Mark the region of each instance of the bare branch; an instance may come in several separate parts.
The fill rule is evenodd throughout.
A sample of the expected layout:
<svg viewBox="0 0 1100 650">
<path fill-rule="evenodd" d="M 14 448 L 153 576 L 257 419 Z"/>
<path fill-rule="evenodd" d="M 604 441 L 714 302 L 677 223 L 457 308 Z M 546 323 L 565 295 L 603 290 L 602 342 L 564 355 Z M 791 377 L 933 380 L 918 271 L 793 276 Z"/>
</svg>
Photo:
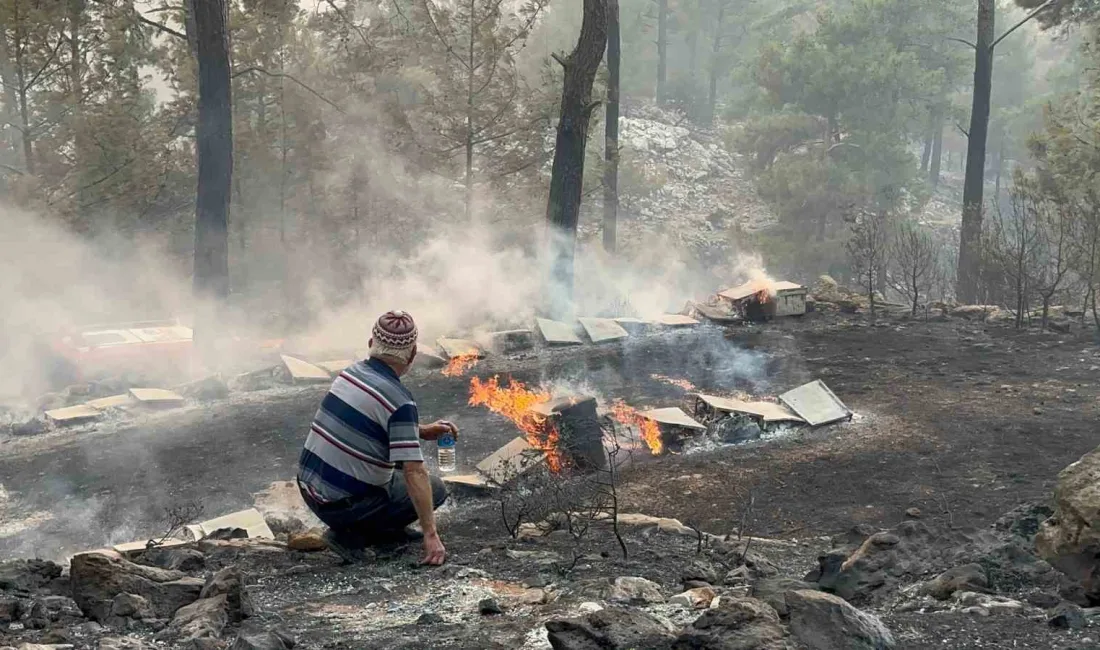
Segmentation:
<svg viewBox="0 0 1100 650">
<path fill-rule="evenodd" d="M 346 113 L 342 108 L 312 88 L 289 73 L 281 72 L 272 72 L 260 67 L 255 66 L 251 66 L 232 73 L 233 78 L 250 73 L 257 73 L 274 78 L 282 78 L 287 79 L 298 85 L 314 96 L 335 109 L 342 114 Z"/>
<path fill-rule="evenodd" d="M 977 50 L 977 46 L 973 43 L 964 39 L 952 37 L 949 37 L 945 40 L 961 43 L 966 45 L 975 50 Z"/>
<path fill-rule="evenodd" d="M 1054 4 L 1057 0 L 1048 0 L 1034 10 L 1023 19 L 1009 29 L 998 38 L 989 46 L 989 50 L 993 51 L 996 46 L 1007 37 L 1025 24 L 1033 19 L 1040 13 Z"/>
</svg>

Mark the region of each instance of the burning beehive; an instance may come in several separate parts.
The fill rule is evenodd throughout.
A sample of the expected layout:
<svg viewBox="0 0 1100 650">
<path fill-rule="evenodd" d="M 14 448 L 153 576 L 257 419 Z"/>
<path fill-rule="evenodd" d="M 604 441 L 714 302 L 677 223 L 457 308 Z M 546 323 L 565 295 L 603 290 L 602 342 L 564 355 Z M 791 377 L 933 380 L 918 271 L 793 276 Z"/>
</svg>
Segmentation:
<svg viewBox="0 0 1100 650">
<path fill-rule="evenodd" d="M 755 280 L 736 287 L 719 292 L 718 297 L 730 303 L 734 308 L 739 309 L 746 320 L 762 321 L 777 317 L 803 315 L 806 311 L 806 288 L 791 282 L 783 281 L 775 282 L 768 280 Z"/>
</svg>

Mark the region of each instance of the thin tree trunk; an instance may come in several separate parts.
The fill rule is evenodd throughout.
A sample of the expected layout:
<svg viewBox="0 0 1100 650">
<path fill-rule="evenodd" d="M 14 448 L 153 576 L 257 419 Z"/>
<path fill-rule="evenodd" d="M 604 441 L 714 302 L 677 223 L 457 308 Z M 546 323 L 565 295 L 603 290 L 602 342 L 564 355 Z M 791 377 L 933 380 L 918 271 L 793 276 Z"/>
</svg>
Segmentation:
<svg viewBox="0 0 1100 650">
<path fill-rule="evenodd" d="M 722 41 L 724 18 L 727 3 L 726 0 L 718 0 L 719 3 L 712 46 L 708 83 L 707 124 L 713 124 L 716 114 L 718 67 L 718 58 L 722 45 Z"/>
<path fill-rule="evenodd" d="M 21 137 L 24 160 L 24 167 L 27 173 L 33 176 L 36 172 L 33 141 L 34 134 L 31 132 L 28 105 L 28 92 L 23 53 L 25 46 L 25 34 L 18 11 L 19 2 L 13 4 L 13 19 L 15 40 L 13 44 L 16 82 L 16 89 L 21 129 Z"/>
<path fill-rule="evenodd" d="M 592 102 L 591 96 L 593 83 L 607 44 L 607 0 L 584 0 L 582 25 L 576 47 L 566 59 L 557 58 L 564 68 L 564 80 L 547 209 L 547 217 L 550 245 L 550 273 L 547 295 L 549 312 L 553 317 L 564 318 L 572 311 L 575 243 L 581 201 L 586 142 L 591 115 L 598 104 Z"/>
<path fill-rule="evenodd" d="M 998 147 L 997 160 L 995 171 L 995 202 L 1000 205 L 1002 175 L 1004 166 L 1004 161 L 1005 143 L 1007 135 L 1002 127 L 1000 130 Z"/>
<path fill-rule="evenodd" d="M 474 109 L 475 99 L 474 84 L 475 64 L 474 59 L 476 30 L 471 23 L 468 46 L 467 70 L 468 74 L 467 94 L 465 148 L 465 217 L 468 224 L 472 220 L 473 200 L 473 165 L 474 143 Z M 474 0 L 470 0 L 469 4 L 470 20 L 473 22 L 476 8 Z"/>
<path fill-rule="evenodd" d="M 933 145 L 934 136 L 931 132 L 923 139 L 922 153 L 921 157 L 920 170 L 922 174 L 927 173 Z"/>
<path fill-rule="evenodd" d="M 937 109 L 935 113 L 932 134 L 932 146 L 928 172 L 929 182 L 934 191 L 938 186 L 941 174 L 941 167 L 943 155 L 943 141 L 944 119 L 942 110 Z"/>
<path fill-rule="evenodd" d="M 968 142 L 958 265 L 957 292 L 960 302 L 973 303 L 977 297 L 981 253 L 980 249 L 983 214 L 984 174 L 992 87 L 994 30 L 995 26 L 995 0 L 978 0 L 978 30 L 976 42 L 973 97 Z"/>
<path fill-rule="evenodd" d="M 215 335 L 217 303 L 229 296 L 228 254 L 228 222 L 231 193 L 233 149 L 232 132 L 231 85 L 226 0 L 189 0 L 189 9 L 193 17 L 198 66 L 198 120 L 196 129 L 198 174 L 197 185 L 193 289 L 202 317 L 196 320 L 196 335 L 201 348 L 211 352 Z"/>
<path fill-rule="evenodd" d="M 657 0 L 658 12 L 658 21 L 657 48 L 658 58 L 657 67 L 656 100 L 659 105 L 664 105 L 666 101 L 667 49 L 668 13 L 669 15 L 668 0 Z"/>
<path fill-rule="evenodd" d="M 605 165 L 603 178 L 604 198 L 603 246 L 608 253 L 616 252 L 618 200 L 617 186 L 619 153 L 618 136 L 619 113 L 620 69 L 620 33 L 618 0 L 607 0 L 607 58 L 608 78 L 607 101 L 605 119 Z"/>
<path fill-rule="evenodd" d="M 0 29 L 0 81 L 3 85 L 2 100 L 2 107 L 0 111 L 3 121 L 2 133 L 9 147 L 13 152 L 17 145 L 15 121 L 18 110 L 18 100 L 16 90 L 16 74 L 11 57 L 7 35 Z M 17 162 L 14 155 L 2 162 L 15 166 L 19 163 Z"/>
<path fill-rule="evenodd" d="M 84 0 L 69 0 L 69 23 L 70 29 L 69 44 L 70 64 L 69 68 L 72 115 L 70 122 L 73 126 L 73 155 L 76 169 L 81 170 L 85 169 L 85 155 L 86 151 L 84 125 L 81 119 L 84 100 L 82 58 L 80 43 L 80 33 L 85 5 Z M 78 173 L 75 198 L 78 209 L 83 202 L 83 175 Z"/>
</svg>

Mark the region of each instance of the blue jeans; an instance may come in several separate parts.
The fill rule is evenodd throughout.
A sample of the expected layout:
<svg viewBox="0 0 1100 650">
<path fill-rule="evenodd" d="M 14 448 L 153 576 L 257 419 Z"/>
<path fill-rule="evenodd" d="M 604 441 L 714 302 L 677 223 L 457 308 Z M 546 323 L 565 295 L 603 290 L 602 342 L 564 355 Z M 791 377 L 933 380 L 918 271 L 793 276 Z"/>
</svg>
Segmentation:
<svg viewBox="0 0 1100 650">
<path fill-rule="evenodd" d="M 369 539 L 373 537 L 383 537 L 397 533 L 417 520 L 418 516 L 408 491 L 403 473 L 399 470 L 394 472 L 388 487 L 377 487 L 372 493 L 325 504 L 315 502 L 303 489 L 302 495 L 305 502 L 318 518 L 337 534 Z M 443 482 L 438 476 L 429 476 L 432 493 L 433 509 L 440 507 L 448 496 Z"/>
</svg>

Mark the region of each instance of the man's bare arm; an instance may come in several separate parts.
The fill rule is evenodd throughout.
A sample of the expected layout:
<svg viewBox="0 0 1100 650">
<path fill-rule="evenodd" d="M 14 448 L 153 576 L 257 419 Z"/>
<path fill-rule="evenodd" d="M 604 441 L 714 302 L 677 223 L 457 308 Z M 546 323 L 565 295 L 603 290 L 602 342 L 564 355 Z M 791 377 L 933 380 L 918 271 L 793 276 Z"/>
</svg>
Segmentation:
<svg viewBox="0 0 1100 650">
<path fill-rule="evenodd" d="M 446 556 L 445 549 L 439 537 L 435 522 L 432 491 L 429 474 L 423 462 L 405 462 L 403 470 L 409 495 L 418 517 L 424 536 L 424 554 L 423 563 L 435 565 L 442 564 Z"/>
</svg>

